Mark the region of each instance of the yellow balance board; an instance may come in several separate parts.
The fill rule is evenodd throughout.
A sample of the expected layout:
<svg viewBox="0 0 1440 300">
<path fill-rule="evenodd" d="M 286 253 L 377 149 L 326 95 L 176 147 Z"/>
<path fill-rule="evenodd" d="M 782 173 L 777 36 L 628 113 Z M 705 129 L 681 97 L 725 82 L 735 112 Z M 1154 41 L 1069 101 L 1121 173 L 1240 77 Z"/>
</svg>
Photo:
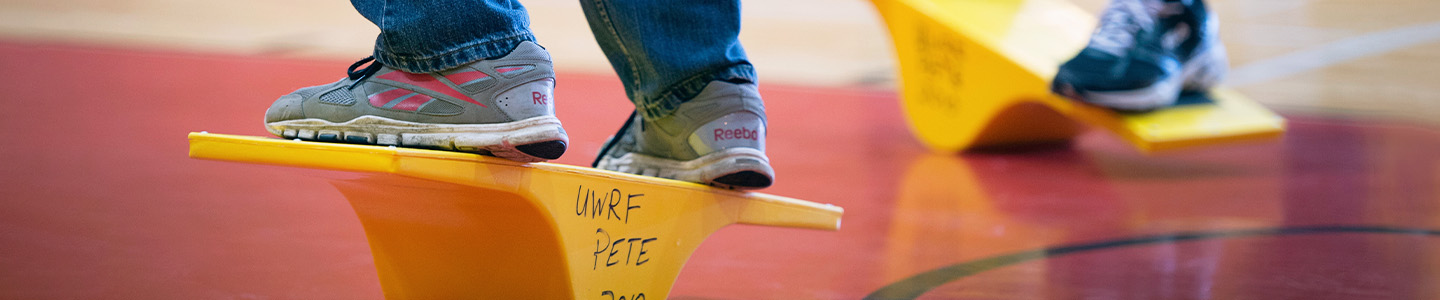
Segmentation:
<svg viewBox="0 0 1440 300">
<path fill-rule="evenodd" d="M 1215 89 L 1194 103 L 1145 113 L 1124 114 L 1071 101 L 1050 92 L 1049 83 L 1062 63 L 1075 55 L 1086 44 L 1096 19 L 1066 0 L 872 0 L 888 26 L 899 59 L 903 104 L 913 132 L 928 146 L 939 151 L 958 151 L 979 147 L 1063 141 L 1080 134 L 1081 128 L 1074 120 L 1104 128 L 1122 137 L 1143 152 L 1278 137 L 1284 132 L 1284 119 L 1241 95 L 1224 88 Z"/>
<path fill-rule="evenodd" d="M 734 223 L 829 230 L 839 229 L 842 208 L 782 197 L 713 188 L 696 184 L 558 164 L 516 162 L 473 154 L 401 148 L 297 141 L 191 132 L 189 156 L 195 158 L 370 173 L 333 183 L 355 208 L 369 241 L 386 298 L 397 299 L 665 299 L 686 260 L 707 236 L 722 227 Z"/>
</svg>

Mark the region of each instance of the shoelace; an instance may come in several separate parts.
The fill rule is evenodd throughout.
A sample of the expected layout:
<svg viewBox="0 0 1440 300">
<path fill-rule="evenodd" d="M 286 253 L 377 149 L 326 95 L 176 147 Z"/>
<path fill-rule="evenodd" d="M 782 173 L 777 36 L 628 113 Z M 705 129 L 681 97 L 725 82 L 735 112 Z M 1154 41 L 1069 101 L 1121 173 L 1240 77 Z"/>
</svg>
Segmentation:
<svg viewBox="0 0 1440 300">
<path fill-rule="evenodd" d="M 383 68 L 383 65 L 376 61 L 373 56 L 370 56 L 362 59 L 352 64 L 347 70 L 347 77 L 353 81 L 350 87 L 351 88 L 356 86 L 365 79 L 378 72 Z M 357 71 L 358 67 L 365 66 L 365 68 Z M 368 66 L 365 65 L 369 62 Z"/>
<path fill-rule="evenodd" d="M 612 137 L 600 151 L 600 155 L 592 162 L 591 167 L 598 167 L 598 165 L 608 154 L 611 149 L 620 145 L 621 141 L 631 126 L 639 111 L 634 111 L 626 120 L 616 134 L 612 136 Z M 641 121 L 643 127 L 643 118 Z"/>
<path fill-rule="evenodd" d="M 1099 27 L 1092 36 L 1091 47 L 1119 56 L 1123 56 L 1125 51 L 1135 44 L 1136 36 L 1142 29 L 1155 26 L 1156 22 L 1155 18 L 1159 11 L 1160 7 L 1149 8 L 1144 2 L 1149 0 L 1116 0 L 1111 3 L 1102 14 Z"/>
</svg>

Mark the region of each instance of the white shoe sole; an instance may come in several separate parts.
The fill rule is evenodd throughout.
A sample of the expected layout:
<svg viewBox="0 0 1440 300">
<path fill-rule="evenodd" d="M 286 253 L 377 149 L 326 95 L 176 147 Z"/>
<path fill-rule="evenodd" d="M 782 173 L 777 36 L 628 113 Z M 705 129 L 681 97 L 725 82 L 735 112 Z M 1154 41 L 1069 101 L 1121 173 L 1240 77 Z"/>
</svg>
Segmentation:
<svg viewBox="0 0 1440 300">
<path fill-rule="evenodd" d="M 1140 111 L 1151 110 L 1167 106 L 1173 105 L 1178 97 L 1183 77 L 1172 75 L 1145 88 L 1125 91 L 1084 91 L 1078 92 L 1085 102 L 1113 109 L 1127 111 Z"/>
<path fill-rule="evenodd" d="M 617 158 L 608 157 L 602 158 L 596 166 L 597 168 L 633 174 L 709 184 L 725 188 L 742 189 L 754 189 L 767 187 L 773 183 L 774 173 L 765 154 L 757 149 L 749 148 L 732 148 L 722 150 L 688 161 L 680 161 L 629 152 Z M 715 181 L 723 177 L 750 171 L 764 176 L 767 182 L 762 186 L 752 186 L 734 185 Z"/>
<path fill-rule="evenodd" d="M 507 159 L 525 162 L 534 162 L 552 159 L 534 156 L 518 150 L 517 146 L 556 141 L 568 144 L 568 137 L 557 118 L 553 116 L 542 116 L 512 122 L 492 124 L 435 124 L 410 122 L 375 116 L 363 116 L 344 122 L 336 123 L 320 119 L 301 119 L 266 123 L 267 130 L 277 136 L 294 139 L 427 148 L 487 154 Z"/>
</svg>

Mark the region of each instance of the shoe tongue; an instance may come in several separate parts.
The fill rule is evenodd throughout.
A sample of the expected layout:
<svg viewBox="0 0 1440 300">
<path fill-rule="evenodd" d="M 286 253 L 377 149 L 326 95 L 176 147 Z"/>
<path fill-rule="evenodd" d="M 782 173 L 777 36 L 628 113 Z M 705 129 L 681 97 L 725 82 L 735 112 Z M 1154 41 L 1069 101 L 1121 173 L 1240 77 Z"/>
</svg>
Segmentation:
<svg viewBox="0 0 1440 300">
<path fill-rule="evenodd" d="M 1088 47 L 1117 56 L 1123 56 L 1127 49 L 1133 46 L 1137 32 L 1148 26 L 1153 26 L 1154 20 L 1149 13 L 1151 7 L 1164 4 L 1154 0 L 1119 0 L 1111 2 L 1099 18 L 1099 24 L 1092 36 Z"/>
<path fill-rule="evenodd" d="M 1187 9 L 1182 0 L 1117 0 L 1112 2 L 1101 15 L 1100 26 L 1092 36 L 1089 47 L 1118 57 L 1126 57 L 1128 51 L 1135 46 L 1136 41 L 1144 37 L 1136 36 L 1148 30 L 1164 30 L 1163 37 L 1166 48 L 1171 49 L 1179 43 L 1172 43 L 1171 39 L 1182 41 L 1188 36 L 1190 32 L 1181 32 L 1177 38 L 1174 28 L 1156 28 L 1169 26 L 1175 22 L 1167 21 L 1171 18 L 1184 15 Z"/>
</svg>

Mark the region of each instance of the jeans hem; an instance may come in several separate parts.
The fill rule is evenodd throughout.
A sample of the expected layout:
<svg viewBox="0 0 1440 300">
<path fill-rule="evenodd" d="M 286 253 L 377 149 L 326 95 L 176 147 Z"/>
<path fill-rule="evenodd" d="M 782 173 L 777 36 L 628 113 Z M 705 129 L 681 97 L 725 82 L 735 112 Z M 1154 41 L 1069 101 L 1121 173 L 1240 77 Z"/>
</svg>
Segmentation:
<svg viewBox="0 0 1440 300">
<path fill-rule="evenodd" d="M 685 79 L 660 92 L 657 97 L 649 99 L 641 99 L 635 103 L 637 110 L 645 117 L 653 120 L 668 116 L 676 111 L 680 105 L 695 97 L 712 81 L 745 80 L 751 82 L 757 82 L 757 76 L 753 66 L 747 62 L 742 62 L 724 68 L 702 73 Z"/>
<path fill-rule="evenodd" d="M 396 54 L 385 50 L 383 46 L 378 44 L 373 54 L 377 61 L 388 67 L 411 73 L 427 73 L 443 71 L 481 60 L 505 56 L 521 43 L 526 41 L 535 42 L 536 40 L 532 32 L 527 29 L 521 29 L 509 34 L 495 38 L 475 40 L 449 49 L 436 54 L 419 56 Z"/>
</svg>

